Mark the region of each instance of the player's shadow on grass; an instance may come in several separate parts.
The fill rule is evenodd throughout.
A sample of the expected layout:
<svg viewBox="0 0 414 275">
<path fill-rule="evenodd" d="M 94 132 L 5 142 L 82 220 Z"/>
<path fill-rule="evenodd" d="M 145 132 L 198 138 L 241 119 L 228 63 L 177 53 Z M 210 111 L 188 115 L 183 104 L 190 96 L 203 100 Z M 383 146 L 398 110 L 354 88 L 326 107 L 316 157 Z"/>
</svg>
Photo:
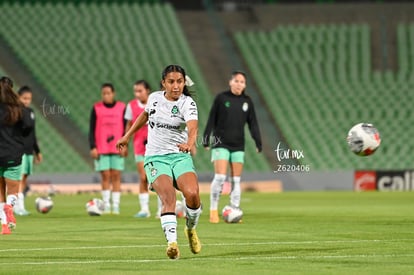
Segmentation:
<svg viewBox="0 0 414 275">
<path fill-rule="evenodd" d="M 314 248 L 277 248 L 269 250 L 260 250 L 252 251 L 254 250 L 246 251 L 242 251 L 242 250 L 234 252 L 222 253 L 214 253 L 214 255 L 202 255 L 196 256 L 200 258 L 233 257 L 241 257 L 264 256 L 298 256 L 298 257 L 302 256 L 317 255 L 322 253 L 320 252 L 333 252 L 337 253 L 342 248 L 325 248 L 318 247 Z"/>
</svg>

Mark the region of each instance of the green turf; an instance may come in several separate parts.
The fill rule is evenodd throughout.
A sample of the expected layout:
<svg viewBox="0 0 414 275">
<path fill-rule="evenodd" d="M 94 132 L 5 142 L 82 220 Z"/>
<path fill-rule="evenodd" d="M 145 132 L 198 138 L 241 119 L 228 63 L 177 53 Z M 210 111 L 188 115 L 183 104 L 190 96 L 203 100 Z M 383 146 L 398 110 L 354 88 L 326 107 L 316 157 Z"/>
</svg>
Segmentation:
<svg viewBox="0 0 414 275">
<path fill-rule="evenodd" d="M 242 204 L 245 214 L 242 224 L 228 224 L 222 223 L 214 225 L 208 223 L 208 211 L 204 211 L 198 230 L 203 246 L 201 255 L 191 255 L 182 232 L 185 220 L 179 219 L 179 242 L 181 250 L 181 259 L 177 261 L 167 260 L 165 254 L 165 240 L 158 220 L 152 217 L 144 220 L 131 218 L 138 208 L 136 196 L 126 195 L 122 197 L 122 215 L 116 216 L 88 217 L 83 207 L 90 195 L 58 196 L 54 197 L 55 207 L 49 214 L 44 215 L 36 213 L 29 217 L 18 217 L 18 227 L 12 235 L 0 236 L 0 273 L 55 274 L 243 274 L 406 274 L 414 272 L 414 213 L 413 209 L 414 193 L 371 193 L 326 192 L 322 193 L 243 194 Z M 32 211 L 33 197 L 28 197 L 28 208 Z M 203 200 L 208 203 L 208 197 L 203 194 Z M 156 202 L 152 196 L 153 210 Z M 226 202 L 227 198 L 222 200 L 221 207 Z"/>
</svg>

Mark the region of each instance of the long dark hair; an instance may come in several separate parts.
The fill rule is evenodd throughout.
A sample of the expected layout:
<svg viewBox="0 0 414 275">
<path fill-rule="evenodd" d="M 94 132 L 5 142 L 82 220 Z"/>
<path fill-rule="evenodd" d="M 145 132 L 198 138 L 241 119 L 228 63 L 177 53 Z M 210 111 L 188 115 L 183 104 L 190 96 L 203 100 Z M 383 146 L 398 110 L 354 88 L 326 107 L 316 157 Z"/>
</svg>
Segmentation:
<svg viewBox="0 0 414 275">
<path fill-rule="evenodd" d="M 0 103 L 6 105 L 7 111 L 4 121 L 4 123 L 8 125 L 12 125 L 19 121 L 22 117 L 22 110 L 23 106 L 17 94 L 13 90 L 13 81 L 8 77 L 4 76 L 0 78 Z"/>
<path fill-rule="evenodd" d="M 166 80 L 165 79 L 168 73 L 175 72 L 181 73 L 183 75 L 184 81 L 186 78 L 186 74 L 184 68 L 183 68 L 179 65 L 169 65 L 163 70 L 162 75 L 162 80 Z M 183 91 L 183 93 L 184 95 L 192 97 L 194 93 L 193 91 L 189 91 L 187 85 L 185 85 Z"/>
</svg>

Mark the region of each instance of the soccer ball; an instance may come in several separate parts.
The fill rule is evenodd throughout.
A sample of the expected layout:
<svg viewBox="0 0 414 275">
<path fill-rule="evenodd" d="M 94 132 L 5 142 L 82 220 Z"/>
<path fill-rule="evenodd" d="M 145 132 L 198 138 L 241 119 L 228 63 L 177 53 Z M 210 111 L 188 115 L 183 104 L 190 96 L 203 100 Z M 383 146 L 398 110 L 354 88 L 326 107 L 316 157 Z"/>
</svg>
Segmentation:
<svg viewBox="0 0 414 275">
<path fill-rule="evenodd" d="M 182 218 L 186 216 L 186 212 L 184 203 L 182 201 L 178 200 L 176 202 L 176 206 L 175 211 L 177 219 L 178 218 Z"/>
<path fill-rule="evenodd" d="M 227 205 L 223 208 L 222 213 L 223 220 L 227 223 L 239 223 L 241 220 L 243 216 L 243 211 L 239 208 L 232 207 Z"/>
<path fill-rule="evenodd" d="M 103 200 L 97 198 L 93 198 L 86 203 L 86 209 L 87 213 L 91 216 L 101 216 L 104 210 L 104 204 Z"/>
<path fill-rule="evenodd" d="M 347 138 L 348 145 L 350 149 L 354 153 L 359 156 L 367 156 L 373 154 L 379 147 L 381 142 L 381 138 L 379 132 L 372 124 L 366 123 L 359 123 L 352 127 L 349 131 Z"/>
<path fill-rule="evenodd" d="M 35 204 L 36 210 L 40 213 L 46 214 L 47 213 L 52 209 L 54 204 L 51 198 L 49 197 L 38 197 L 37 199 L 36 197 Z"/>
</svg>

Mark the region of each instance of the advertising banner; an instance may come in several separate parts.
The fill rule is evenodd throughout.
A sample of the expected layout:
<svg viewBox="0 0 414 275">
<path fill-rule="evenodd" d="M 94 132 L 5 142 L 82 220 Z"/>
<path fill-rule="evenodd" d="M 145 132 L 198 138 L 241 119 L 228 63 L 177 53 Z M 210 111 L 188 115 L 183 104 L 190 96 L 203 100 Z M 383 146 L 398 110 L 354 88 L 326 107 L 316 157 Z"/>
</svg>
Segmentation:
<svg viewBox="0 0 414 275">
<path fill-rule="evenodd" d="M 410 191 L 414 190 L 414 170 L 401 170 L 397 171 L 389 170 L 391 171 L 381 170 L 377 171 L 371 170 L 357 170 L 354 174 L 354 191 L 371 191 L 375 190 L 382 191 Z"/>
</svg>

